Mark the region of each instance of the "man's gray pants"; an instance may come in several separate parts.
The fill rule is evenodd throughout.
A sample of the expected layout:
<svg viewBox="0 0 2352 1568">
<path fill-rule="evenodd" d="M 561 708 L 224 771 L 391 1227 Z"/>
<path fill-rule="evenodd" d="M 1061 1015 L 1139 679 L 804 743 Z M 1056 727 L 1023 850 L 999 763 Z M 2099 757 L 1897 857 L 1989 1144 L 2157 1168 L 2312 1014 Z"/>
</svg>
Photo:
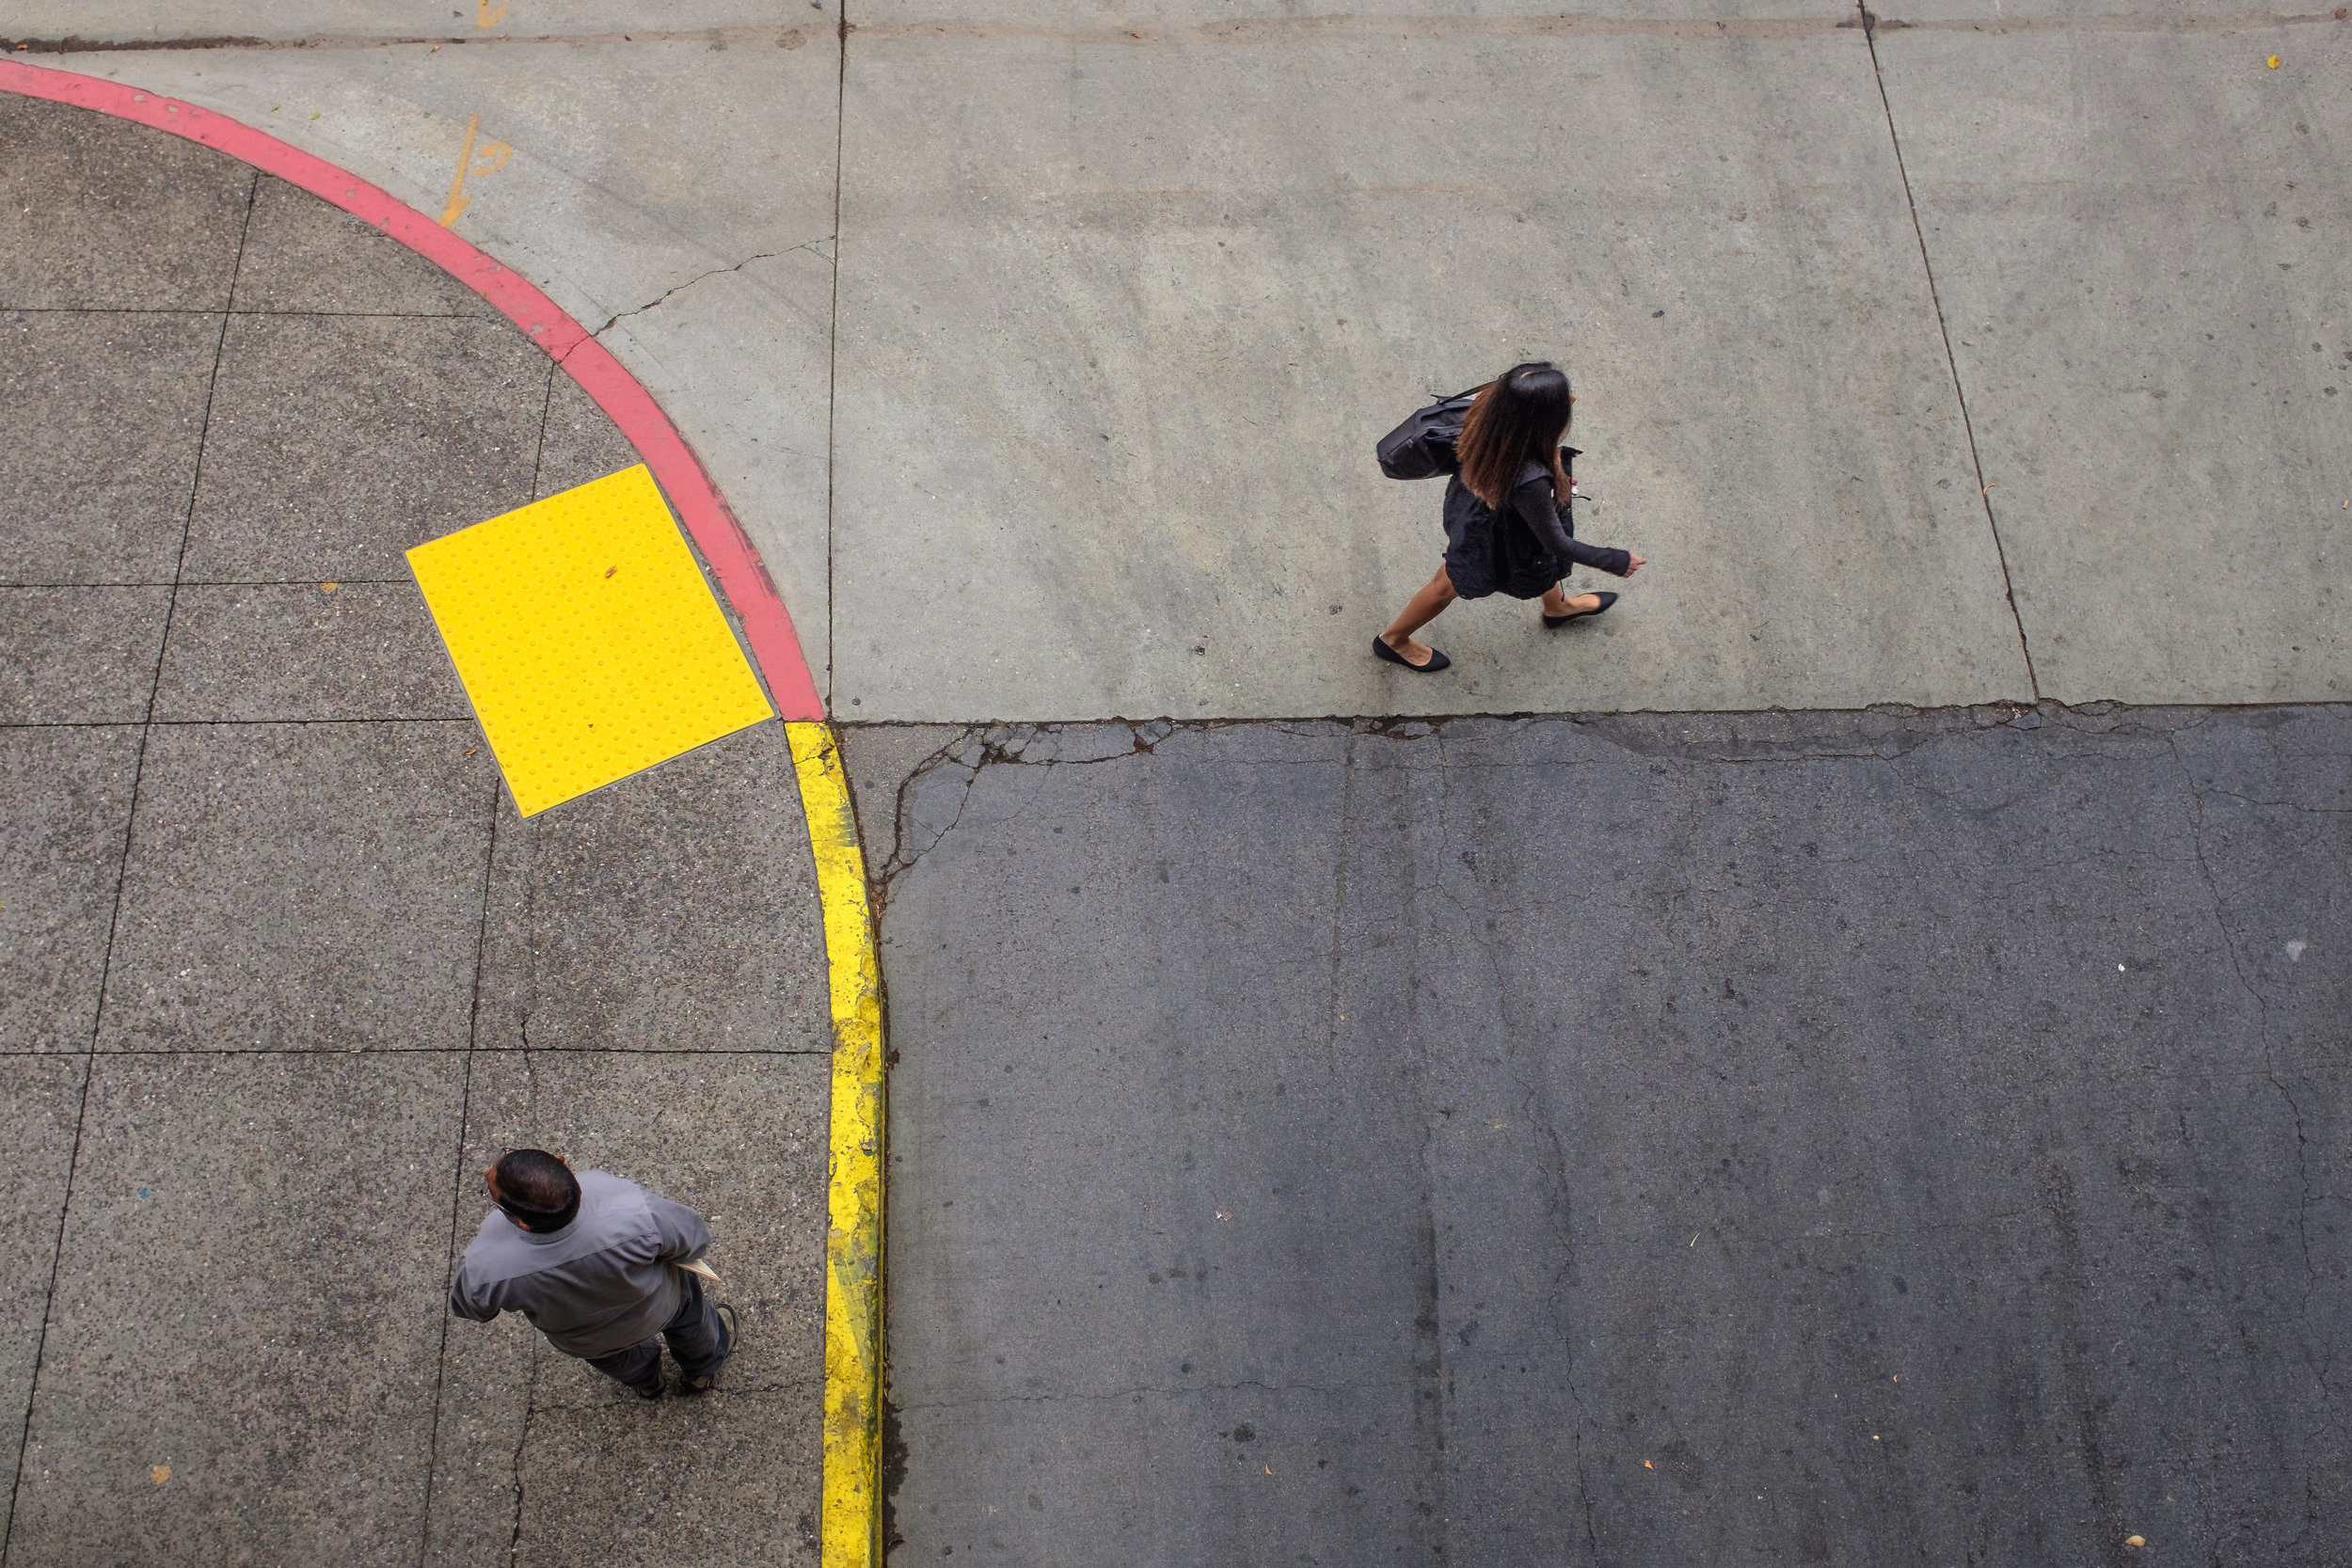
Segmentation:
<svg viewBox="0 0 2352 1568">
<path fill-rule="evenodd" d="M 706 1300 L 700 1276 L 691 1272 L 678 1271 L 682 1292 L 679 1307 L 656 1336 L 616 1352 L 586 1359 L 596 1370 L 636 1390 L 659 1386 L 660 1348 L 665 1340 L 689 1383 L 716 1370 L 731 1349 L 715 1306 Z"/>
</svg>

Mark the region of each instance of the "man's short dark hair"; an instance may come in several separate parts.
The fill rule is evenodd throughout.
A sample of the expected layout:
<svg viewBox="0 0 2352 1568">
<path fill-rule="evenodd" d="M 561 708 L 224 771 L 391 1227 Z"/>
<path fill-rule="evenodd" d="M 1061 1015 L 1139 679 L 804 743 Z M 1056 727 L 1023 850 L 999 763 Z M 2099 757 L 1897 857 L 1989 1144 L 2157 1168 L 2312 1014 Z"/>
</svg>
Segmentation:
<svg viewBox="0 0 2352 1568">
<path fill-rule="evenodd" d="M 580 1183 L 565 1164 L 555 1156 L 538 1149 L 516 1149 L 502 1156 L 496 1168 L 500 1208 L 532 1230 L 542 1232 L 562 1229 L 577 1215 L 580 1195 Z"/>
</svg>

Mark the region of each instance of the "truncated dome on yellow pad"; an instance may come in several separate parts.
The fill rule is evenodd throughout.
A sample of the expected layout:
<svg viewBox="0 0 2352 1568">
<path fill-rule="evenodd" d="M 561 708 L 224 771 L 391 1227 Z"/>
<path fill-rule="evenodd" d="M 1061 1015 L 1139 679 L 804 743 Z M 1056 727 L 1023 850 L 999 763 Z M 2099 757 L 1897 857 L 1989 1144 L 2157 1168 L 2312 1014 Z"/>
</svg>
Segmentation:
<svg viewBox="0 0 2352 1568">
<path fill-rule="evenodd" d="M 416 547 L 406 557 L 522 815 L 531 816 L 769 718 L 772 711 L 647 469 L 639 465 Z"/>
</svg>

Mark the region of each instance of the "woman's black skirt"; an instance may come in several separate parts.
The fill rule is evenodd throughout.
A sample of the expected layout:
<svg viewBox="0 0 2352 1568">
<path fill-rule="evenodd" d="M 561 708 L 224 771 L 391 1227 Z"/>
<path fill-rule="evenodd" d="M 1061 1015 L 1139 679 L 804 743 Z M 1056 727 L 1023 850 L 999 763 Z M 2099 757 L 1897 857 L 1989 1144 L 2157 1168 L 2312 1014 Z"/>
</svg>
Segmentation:
<svg viewBox="0 0 2352 1568">
<path fill-rule="evenodd" d="M 1448 577 L 1462 598 L 1479 598 L 1498 593 L 1519 599 L 1537 598 L 1568 575 L 1568 565 L 1545 549 L 1515 508 L 1498 511 L 1487 506 L 1456 475 L 1450 480 L 1443 511 L 1447 543 L 1443 559 Z"/>
</svg>

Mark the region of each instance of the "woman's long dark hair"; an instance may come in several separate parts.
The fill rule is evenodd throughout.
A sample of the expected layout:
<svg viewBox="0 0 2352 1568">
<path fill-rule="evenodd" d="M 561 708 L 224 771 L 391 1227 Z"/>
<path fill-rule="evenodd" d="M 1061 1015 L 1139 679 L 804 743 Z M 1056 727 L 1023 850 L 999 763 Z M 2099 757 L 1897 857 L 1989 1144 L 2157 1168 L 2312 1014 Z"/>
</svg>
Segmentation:
<svg viewBox="0 0 2352 1568">
<path fill-rule="evenodd" d="M 1566 497 L 1569 480 L 1561 467 L 1560 447 L 1570 422 L 1572 399 L 1567 376 L 1548 361 L 1516 365 L 1480 391 L 1469 411 L 1455 449 L 1463 483 L 1489 507 L 1500 509 L 1518 482 L 1520 472 L 1530 458 L 1540 461 L 1551 471 L 1556 496 Z"/>
</svg>

